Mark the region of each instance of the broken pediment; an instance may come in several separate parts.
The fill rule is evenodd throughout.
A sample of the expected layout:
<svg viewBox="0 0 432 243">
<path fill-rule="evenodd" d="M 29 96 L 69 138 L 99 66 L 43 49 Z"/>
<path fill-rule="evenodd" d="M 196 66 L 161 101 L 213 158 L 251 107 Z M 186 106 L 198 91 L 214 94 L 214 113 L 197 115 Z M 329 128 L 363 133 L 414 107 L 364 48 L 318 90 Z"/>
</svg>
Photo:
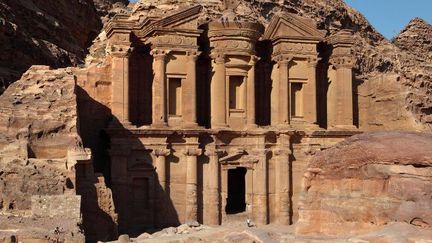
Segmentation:
<svg viewBox="0 0 432 243">
<path fill-rule="evenodd" d="M 315 27 L 315 23 L 310 19 L 300 17 L 293 14 L 284 13 L 273 17 L 262 39 L 271 40 L 273 41 L 282 38 L 302 39 L 315 40 L 319 41 L 323 39 L 325 35 L 325 31 L 319 30 Z"/>
<path fill-rule="evenodd" d="M 157 35 L 161 33 L 177 33 L 182 32 L 195 33 L 202 33 L 198 28 L 198 18 L 201 12 L 202 6 L 199 5 L 180 10 L 158 20 L 151 22 L 144 20 L 135 31 L 137 36 L 142 38 L 149 37 L 153 35 Z"/>
</svg>

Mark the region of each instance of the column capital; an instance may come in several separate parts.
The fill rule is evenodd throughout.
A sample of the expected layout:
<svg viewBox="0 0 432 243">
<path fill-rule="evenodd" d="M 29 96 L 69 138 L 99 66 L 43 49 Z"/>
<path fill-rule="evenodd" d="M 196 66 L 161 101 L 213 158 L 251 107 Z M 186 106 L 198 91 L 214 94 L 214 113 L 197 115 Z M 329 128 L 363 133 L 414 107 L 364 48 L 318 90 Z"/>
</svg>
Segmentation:
<svg viewBox="0 0 432 243">
<path fill-rule="evenodd" d="M 186 56 L 188 61 L 194 61 L 194 62 L 198 59 L 199 55 L 203 52 L 197 51 L 186 51 Z"/>
<path fill-rule="evenodd" d="M 285 64 L 287 65 L 295 58 L 291 55 L 284 55 L 280 54 L 282 55 L 278 55 L 274 57 L 273 56 L 273 61 L 277 62 L 280 66 L 280 64 Z"/>
<path fill-rule="evenodd" d="M 211 55 L 210 55 L 212 59 L 213 59 L 215 63 L 220 64 L 224 64 L 226 61 L 226 55 L 224 53 L 214 52 L 215 53 L 211 53 Z"/>
<path fill-rule="evenodd" d="M 330 58 L 329 63 L 336 67 L 337 68 L 353 68 L 355 64 L 355 58 L 351 56 L 335 56 Z"/>
<path fill-rule="evenodd" d="M 118 58 L 126 58 L 130 56 L 134 49 L 134 48 L 129 45 L 121 44 L 123 45 L 114 44 L 112 45 L 111 46 L 111 55 Z"/>
<path fill-rule="evenodd" d="M 204 152 L 205 155 L 208 156 L 218 156 L 218 157 L 224 154 L 225 152 L 225 150 L 212 148 L 206 148 Z"/>
<path fill-rule="evenodd" d="M 184 155 L 189 156 L 200 156 L 202 153 L 202 149 L 198 148 L 188 148 L 183 151 Z"/>
<path fill-rule="evenodd" d="M 316 67 L 319 61 L 323 59 L 315 56 L 309 56 L 311 57 L 307 57 L 307 65 L 310 67 Z"/>
<path fill-rule="evenodd" d="M 165 157 L 169 155 L 171 153 L 170 149 L 166 149 L 162 148 L 164 149 L 154 149 L 152 152 L 156 157 L 165 156 Z"/>
<path fill-rule="evenodd" d="M 166 56 L 171 52 L 170 50 L 160 49 L 154 49 L 152 50 L 151 50 L 150 54 L 156 59 L 165 59 Z"/>
<path fill-rule="evenodd" d="M 274 150 L 274 154 L 277 156 L 287 156 L 292 155 L 292 150 L 289 148 L 278 148 Z"/>
<path fill-rule="evenodd" d="M 254 66 L 261 58 L 255 55 L 252 55 L 249 62 L 249 65 Z"/>
<path fill-rule="evenodd" d="M 250 149 L 252 150 L 248 150 L 248 154 L 250 154 L 254 156 L 260 156 L 267 155 L 268 152 L 270 152 L 270 149 Z"/>
</svg>

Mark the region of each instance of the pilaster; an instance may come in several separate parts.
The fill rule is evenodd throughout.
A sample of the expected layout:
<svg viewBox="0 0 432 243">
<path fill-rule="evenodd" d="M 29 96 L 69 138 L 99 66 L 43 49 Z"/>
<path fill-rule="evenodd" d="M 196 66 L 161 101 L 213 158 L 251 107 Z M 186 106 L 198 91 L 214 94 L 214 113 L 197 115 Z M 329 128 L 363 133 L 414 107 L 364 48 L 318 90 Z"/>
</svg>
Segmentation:
<svg viewBox="0 0 432 243">
<path fill-rule="evenodd" d="M 184 126 L 189 128 L 197 126 L 197 109 L 196 111 L 197 106 L 196 79 L 196 62 L 200 53 L 195 51 L 186 52 L 187 60 L 187 64 L 186 62 L 187 70 L 187 75 L 185 85 L 183 91 L 183 102 L 182 106 L 184 121 Z"/>
<path fill-rule="evenodd" d="M 166 58 L 170 51 L 158 49 L 155 49 L 150 52 L 154 59 L 153 64 L 154 77 L 153 81 L 152 90 L 152 126 L 157 127 L 163 127 L 167 126 L 167 102 L 166 72 Z"/>
<path fill-rule="evenodd" d="M 343 129 L 355 129 L 353 121 L 353 99 L 352 76 L 352 69 L 355 63 L 355 58 L 352 53 L 352 47 L 354 43 L 352 39 L 352 32 L 349 30 L 342 30 L 327 39 L 333 46 L 333 51 L 329 61 L 335 70 L 335 80 L 332 80 L 331 84 L 333 92 L 332 93 L 333 97 L 328 97 L 329 102 L 328 107 L 330 109 L 335 109 L 330 113 L 335 117 L 328 117 L 328 125 L 330 128 Z"/>
<path fill-rule="evenodd" d="M 276 57 L 277 65 L 279 66 L 278 83 L 279 90 L 278 95 L 278 110 L 279 108 L 278 115 L 279 120 L 277 126 L 282 128 L 286 128 L 290 126 L 290 116 L 289 118 L 290 110 L 290 92 L 289 87 L 290 89 L 289 82 L 289 65 L 293 58 L 292 56 L 280 55 Z"/>
<path fill-rule="evenodd" d="M 255 66 L 257 62 L 258 62 L 260 58 L 254 55 L 252 55 L 249 62 L 250 68 L 248 72 L 247 87 L 247 103 L 246 101 L 247 107 L 246 113 L 247 115 L 247 125 L 250 129 L 251 128 L 257 127 L 256 122 L 256 109 L 255 88 Z"/>
<path fill-rule="evenodd" d="M 132 52 L 133 48 L 130 47 L 130 44 L 125 44 L 117 45 L 115 44 L 111 46 L 112 66 L 112 80 L 113 84 L 112 101 L 112 112 L 119 122 L 125 126 L 130 126 L 129 96 L 129 82 L 130 84 L 129 75 L 129 58 Z"/>
<path fill-rule="evenodd" d="M 279 138 L 279 144 L 274 153 L 276 157 L 276 171 L 275 169 L 276 177 L 276 183 L 277 211 L 278 219 L 279 223 L 283 225 L 287 225 L 291 223 L 291 211 L 290 186 L 290 178 L 289 157 L 292 153 L 290 146 L 290 136 L 285 134 L 281 134 Z"/>
<path fill-rule="evenodd" d="M 153 153 L 156 158 L 156 162 L 155 165 L 156 171 L 158 178 L 159 183 L 164 193 L 166 189 L 166 158 L 170 153 L 170 151 L 171 150 L 163 148 L 165 149 L 157 149 L 153 150 Z"/>
<path fill-rule="evenodd" d="M 221 221 L 220 209 L 220 192 L 219 183 L 220 171 L 219 158 L 222 154 L 223 151 L 212 148 L 206 148 L 205 155 L 209 157 L 209 163 L 204 165 L 203 175 L 204 179 L 204 185 L 203 189 L 204 191 L 203 195 L 204 207 L 203 213 L 204 212 L 203 218 L 204 220 L 203 224 L 214 225 L 220 225 Z"/>
<path fill-rule="evenodd" d="M 268 150 L 266 149 L 253 149 L 250 153 L 258 159 L 258 163 L 254 164 L 253 181 L 253 188 L 254 192 L 253 197 L 252 213 L 253 219 L 257 224 L 263 225 L 268 224 L 268 217 L 269 213 L 268 206 L 268 178 L 267 174 L 268 166 L 267 156 Z"/>
<path fill-rule="evenodd" d="M 198 170 L 197 172 L 198 161 L 197 157 L 202 154 L 202 150 L 198 148 L 187 148 L 184 152 L 187 158 L 187 164 L 186 187 L 186 221 L 198 221 L 198 191 L 197 193 L 198 187 Z"/>
<path fill-rule="evenodd" d="M 211 82 L 211 127 L 214 128 L 223 127 L 227 127 L 227 103 L 226 96 L 227 98 L 226 87 L 226 69 L 225 65 L 226 59 L 225 54 L 219 53 L 212 53 L 213 63 L 213 69 L 214 73 Z"/>
<path fill-rule="evenodd" d="M 308 57 L 307 60 L 307 64 L 308 80 L 304 88 L 303 103 L 304 109 L 303 107 L 304 113 L 304 120 L 306 121 L 306 125 L 318 128 L 318 124 L 317 101 L 317 88 L 316 69 L 319 59 L 320 58 L 314 57 Z"/>
</svg>

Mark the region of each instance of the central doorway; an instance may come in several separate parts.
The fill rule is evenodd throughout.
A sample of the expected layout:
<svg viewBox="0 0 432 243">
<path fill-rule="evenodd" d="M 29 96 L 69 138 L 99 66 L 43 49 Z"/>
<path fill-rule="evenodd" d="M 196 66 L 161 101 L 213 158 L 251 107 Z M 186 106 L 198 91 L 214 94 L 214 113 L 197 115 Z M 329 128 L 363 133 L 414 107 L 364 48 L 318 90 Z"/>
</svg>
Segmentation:
<svg viewBox="0 0 432 243">
<path fill-rule="evenodd" d="M 245 212 L 246 208 L 245 191 L 245 177 L 247 169 L 243 167 L 239 167 L 237 168 L 228 170 L 228 194 L 226 208 L 225 207 L 226 214 L 235 214 Z"/>
</svg>

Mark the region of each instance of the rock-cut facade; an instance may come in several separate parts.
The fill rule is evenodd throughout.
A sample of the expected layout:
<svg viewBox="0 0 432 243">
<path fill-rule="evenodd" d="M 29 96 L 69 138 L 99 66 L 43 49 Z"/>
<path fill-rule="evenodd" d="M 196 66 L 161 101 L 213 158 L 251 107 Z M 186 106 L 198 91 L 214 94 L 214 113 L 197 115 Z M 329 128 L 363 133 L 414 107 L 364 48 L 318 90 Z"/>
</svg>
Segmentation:
<svg viewBox="0 0 432 243">
<path fill-rule="evenodd" d="M 317 28 L 313 20 L 286 13 L 276 14 L 267 26 L 237 16 L 228 8 L 220 18 L 203 22 L 198 19 L 203 8 L 198 5 L 172 12 L 160 17 L 116 15 L 105 28 L 108 40 L 107 58 L 110 62 L 111 91 L 110 104 L 113 120 L 106 130 L 111 142 L 109 151 L 112 189 L 118 217 L 119 232 L 143 231 L 150 228 L 158 228 L 194 221 L 215 226 L 236 219 L 250 219 L 257 224 L 291 224 L 297 220 L 297 210 L 301 187 L 301 180 L 309 158 L 314 153 L 357 133 L 355 97 L 353 93 L 352 68 L 354 64 L 352 33 L 344 29 L 331 36 Z"/>
</svg>

